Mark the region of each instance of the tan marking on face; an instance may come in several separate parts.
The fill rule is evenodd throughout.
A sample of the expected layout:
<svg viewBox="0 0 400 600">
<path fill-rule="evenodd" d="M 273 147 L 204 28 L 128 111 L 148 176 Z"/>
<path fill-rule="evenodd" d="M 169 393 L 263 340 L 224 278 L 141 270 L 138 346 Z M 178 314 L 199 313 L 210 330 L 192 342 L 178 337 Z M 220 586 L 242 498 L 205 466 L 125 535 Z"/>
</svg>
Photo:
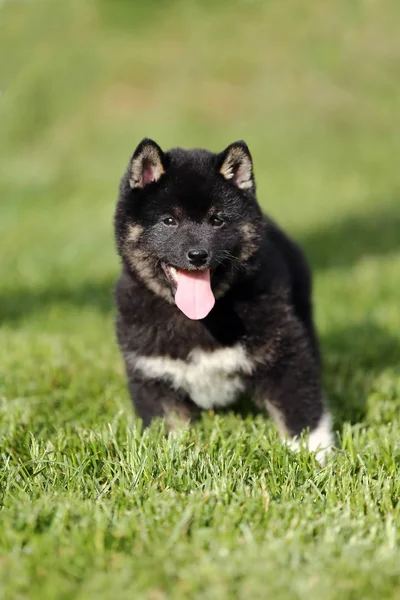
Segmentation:
<svg viewBox="0 0 400 600">
<path fill-rule="evenodd" d="M 157 267 L 157 261 L 145 251 L 140 248 L 135 247 L 129 249 L 126 253 L 130 266 L 150 290 L 167 301 L 172 304 L 174 303 L 174 298 L 171 290 L 167 282 L 163 282 L 159 275 Z"/>
<path fill-rule="evenodd" d="M 131 242 L 132 243 L 137 243 L 139 239 L 143 232 L 143 228 L 140 224 L 136 224 L 134 225 L 130 225 L 129 228 L 127 237 L 127 241 Z"/>
<path fill-rule="evenodd" d="M 258 247 L 259 241 L 259 235 L 254 225 L 250 223 L 246 223 L 241 227 L 242 241 L 243 241 L 242 248 L 239 258 L 243 261 L 248 260 L 256 251 Z"/>
<path fill-rule="evenodd" d="M 137 245 L 141 235 L 143 233 L 143 229 L 140 225 L 136 224 L 130 227 L 124 242 L 123 253 L 132 269 L 146 285 L 150 289 L 157 295 L 163 298 L 173 305 L 174 299 L 169 285 L 160 278 L 160 271 L 158 267 L 158 261 L 141 247 Z"/>
</svg>

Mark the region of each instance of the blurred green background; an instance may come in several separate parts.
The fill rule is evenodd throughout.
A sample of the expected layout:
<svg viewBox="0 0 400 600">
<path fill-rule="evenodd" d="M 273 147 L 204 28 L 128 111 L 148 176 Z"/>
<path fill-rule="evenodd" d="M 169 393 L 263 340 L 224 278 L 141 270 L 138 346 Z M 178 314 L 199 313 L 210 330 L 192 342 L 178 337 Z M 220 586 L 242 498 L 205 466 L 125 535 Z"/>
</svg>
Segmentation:
<svg viewBox="0 0 400 600">
<path fill-rule="evenodd" d="M 397 249 L 399 217 L 399 177 L 397 162 L 400 147 L 399 96 L 400 65 L 399 6 L 397 2 L 234 1 L 174 2 L 97 1 L 7 0 L 0 5 L 0 80 L 1 98 L 0 177 L 3 292 L 21 285 L 28 290 L 76 284 L 77 277 L 87 285 L 111 281 L 116 271 L 111 222 L 118 181 L 137 142 L 147 134 L 164 146 L 205 146 L 217 152 L 235 139 L 245 138 L 253 153 L 262 205 L 304 243 L 316 268 L 349 268 L 362 258 L 390 253 Z"/>
<path fill-rule="evenodd" d="M 0 539 L 10 558 L 3 564 L 13 598 L 30 570 L 40 596 L 41 558 L 46 548 L 56 548 L 46 560 L 49 571 L 59 540 L 49 524 L 35 551 L 20 526 L 21 514 L 31 524 L 30 502 L 39 516 L 41 503 L 62 491 L 36 482 L 15 470 L 61 438 L 74 465 L 75 445 L 82 443 L 90 458 L 92 448 L 83 441 L 106 432 L 115 418 L 134 426 L 120 358 L 114 341 L 112 288 L 119 269 L 113 241 L 112 221 L 119 180 L 137 143 L 147 135 L 163 146 L 204 147 L 219 152 L 235 139 L 245 139 L 253 153 L 260 203 L 305 249 L 315 273 L 315 305 L 325 364 L 325 384 L 341 440 L 345 433 L 352 453 L 343 476 L 329 480 L 334 488 L 353 478 L 354 457 L 372 447 L 376 461 L 371 471 L 391 477 L 380 465 L 392 455 L 399 438 L 400 292 L 400 3 L 396 0 L 279 1 L 265 0 L 174 1 L 82 0 L 0 0 L 0 452 L 6 468 L 0 475 L 5 510 Z M 315 502 L 308 487 L 293 498 L 291 508 L 301 514 L 303 497 Z M 277 537 L 283 540 L 296 526 L 278 516 Z M 69 498 L 91 498 L 91 487 L 65 492 Z M 355 561 L 343 586 L 349 590 L 359 563 Z M 47 590 L 50 599 L 63 576 L 62 569 Z M 387 532 L 376 503 L 377 532 Z M 317 564 L 322 546 L 315 546 L 308 565 Z M 329 554 L 327 571 L 335 582 L 336 567 Z M 345 540 L 331 530 L 337 553 Z M 242 431 L 239 419 L 221 431 Z M 79 573 L 91 572 L 90 557 L 84 565 Z M 370 584 L 355 597 L 369 597 Z M 299 597 L 310 597 L 306 582 Z M 85 528 L 83 516 L 72 531 Z M 143 574 L 143 590 L 153 577 Z M 172 501 L 180 507 L 179 490 Z M 281 592 L 287 583 L 282 569 Z M 219 591 L 216 573 L 213 597 Z M 28 544 L 31 558 L 22 549 Z"/>
</svg>

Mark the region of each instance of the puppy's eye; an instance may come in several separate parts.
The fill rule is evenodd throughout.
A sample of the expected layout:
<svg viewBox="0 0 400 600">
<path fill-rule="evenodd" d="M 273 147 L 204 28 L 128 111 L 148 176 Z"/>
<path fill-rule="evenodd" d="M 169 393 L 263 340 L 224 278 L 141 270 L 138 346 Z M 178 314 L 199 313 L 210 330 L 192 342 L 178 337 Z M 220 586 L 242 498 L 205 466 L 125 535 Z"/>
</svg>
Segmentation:
<svg viewBox="0 0 400 600">
<path fill-rule="evenodd" d="M 215 227 L 221 227 L 225 224 L 224 223 L 223 219 L 213 216 L 210 221 L 212 226 Z"/>
<path fill-rule="evenodd" d="M 165 217 L 167 218 L 163 219 L 163 224 L 167 225 L 168 226 L 177 226 L 178 224 L 176 220 L 172 217 Z"/>
</svg>

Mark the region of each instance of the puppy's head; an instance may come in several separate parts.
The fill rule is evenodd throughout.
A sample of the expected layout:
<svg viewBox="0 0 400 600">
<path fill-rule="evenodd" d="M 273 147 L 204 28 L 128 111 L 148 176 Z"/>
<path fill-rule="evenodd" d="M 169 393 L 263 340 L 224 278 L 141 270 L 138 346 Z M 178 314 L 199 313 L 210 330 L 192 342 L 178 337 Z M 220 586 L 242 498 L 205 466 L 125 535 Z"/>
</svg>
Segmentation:
<svg viewBox="0 0 400 600">
<path fill-rule="evenodd" d="M 164 153 L 156 143 L 145 138 L 135 150 L 121 185 L 115 221 L 116 237 L 118 250 L 128 269 L 133 270 L 152 291 L 178 306 L 190 319 L 203 319 L 212 309 L 216 298 L 220 297 L 228 290 L 259 246 L 261 237 L 261 212 L 255 196 L 255 186 L 251 156 L 245 142 L 235 142 L 218 155 L 204 150 L 184 150 L 177 148 Z"/>
</svg>

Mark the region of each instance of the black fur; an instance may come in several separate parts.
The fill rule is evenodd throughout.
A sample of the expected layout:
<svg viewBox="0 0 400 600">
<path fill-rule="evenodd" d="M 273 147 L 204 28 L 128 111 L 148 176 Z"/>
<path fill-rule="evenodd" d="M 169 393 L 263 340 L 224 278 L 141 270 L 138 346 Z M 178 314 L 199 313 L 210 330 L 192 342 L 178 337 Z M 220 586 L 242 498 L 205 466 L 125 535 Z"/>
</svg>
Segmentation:
<svg viewBox="0 0 400 600">
<path fill-rule="evenodd" d="M 168 377 L 150 376 L 137 368 L 137 357 L 164 357 L 186 361 L 194 348 L 208 352 L 240 345 L 253 365 L 251 373 L 242 373 L 244 394 L 250 393 L 259 407 L 269 408 L 286 434 L 299 435 L 305 427 L 312 431 L 317 427 L 324 413 L 318 343 L 313 325 L 310 272 L 302 251 L 268 217 L 263 216 L 255 195 L 255 187 L 250 154 L 243 141 L 233 144 L 220 154 L 199 150 L 174 149 L 164 153 L 152 140 L 144 140 L 138 147 L 122 180 L 115 219 L 116 244 L 122 260 L 122 273 L 116 287 L 118 341 L 125 360 L 130 391 L 137 413 L 146 425 L 155 417 L 169 417 L 173 413 L 188 418 L 197 414 L 198 408 L 184 389 L 180 389 Z M 216 304 L 207 317 L 198 321 L 189 320 L 174 304 L 173 289 L 161 264 L 168 264 L 184 271 L 196 268 L 188 261 L 187 252 L 194 247 L 207 251 L 206 268 L 210 268 Z"/>
</svg>

